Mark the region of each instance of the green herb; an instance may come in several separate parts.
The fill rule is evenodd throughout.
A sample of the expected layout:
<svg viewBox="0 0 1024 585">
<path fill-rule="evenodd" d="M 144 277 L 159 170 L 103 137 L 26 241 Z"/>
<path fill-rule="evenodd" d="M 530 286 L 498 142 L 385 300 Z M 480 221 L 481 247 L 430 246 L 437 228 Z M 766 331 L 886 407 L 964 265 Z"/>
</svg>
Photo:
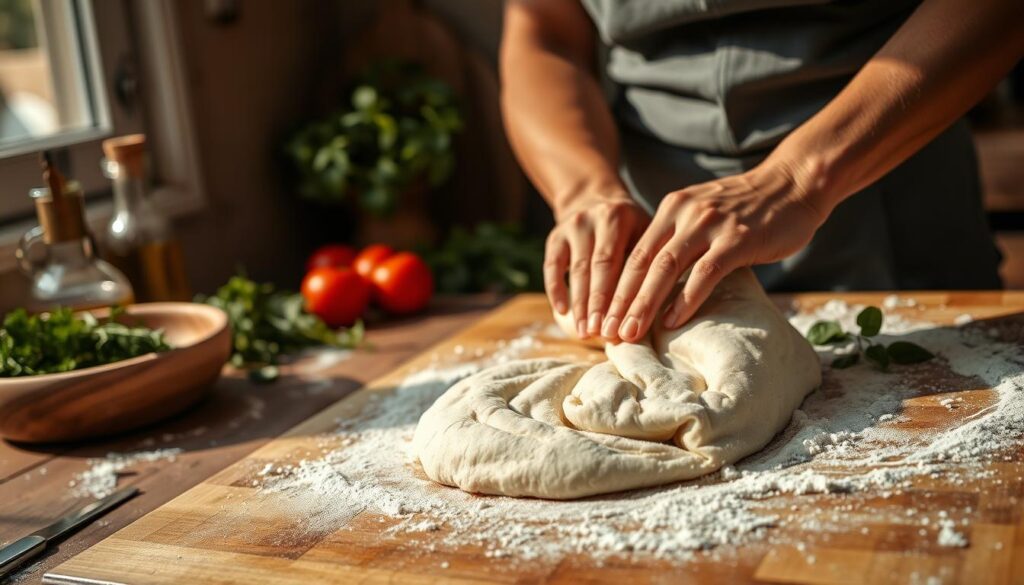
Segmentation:
<svg viewBox="0 0 1024 585">
<path fill-rule="evenodd" d="M 305 310 L 303 298 L 297 293 L 276 290 L 271 283 L 257 283 L 242 276 L 234 276 L 211 297 L 197 297 L 197 301 L 220 308 L 227 313 L 232 331 L 233 348 L 230 364 L 250 370 L 250 380 L 268 382 L 276 379 L 279 373 L 275 366 L 280 356 L 309 346 L 355 347 L 361 344 L 365 332 L 361 321 L 349 328 L 335 330 L 326 325 L 321 319 Z"/>
<path fill-rule="evenodd" d="M 542 290 L 542 265 L 544 254 L 544 245 L 542 239 L 524 235 L 516 226 L 495 224 L 486 222 L 477 225 L 472 232 L 458 227 L 453 229 L 444 243 L 436 249 L 423 251 L 422 255 L 434 273 L 438 290 L 447 293 L 463 293 L 489 291 L 505 293 Z"/>
<path fill-rule="evenodd" d="M 90 313 L 77 314 L 69 308 L 59 308 L 49 313 L 30 315 L 23 309 L 17 309 L 5 315 L 0 335 L 0 377 L 11 377 L 63 372 L 120 361 L 153 352 L 165 351 L 172 348 L 164 338 L 163 331 L 124 324 L 123 309 L 112 306 L 109 317 L 98 319 Z"/>
<path fill-rule="evenodd" d="M 865 358 L 879 369 L 881 370 L 885 370 L 889 367 L 890 360 L 885 346 L 880 344 L 871 344 L 864 351 Z"/>
<path fill-rule="evenodd" d="M 868 306 L 859 313 L 856 318 L 856 323 L 861 329 L 861 335 L 868 337 L 872 337 L 876 335 L 880 332 L 883 321 L 883 315 L 880 309 L 872 306 Z"/>
<path fill-rule="evenodd" d="M 901 341 L 897 341 L 890 344 L 886 350 L 892 362 L 898 364 L 912 364 L 919 363 L 930 360 L 935 357 L 931 352 L 922 347 L 910 342 Z"/>
<path fill-rule="evenodd" d="M 311 199 L 333 202 L 356 197 L 361 208 L 379 215 L 385 215 L 393 211 L 402 193 L 421 180 L 433 186 L 443 183 L 450 175 L 454 167 L 453 136 L 462 129 L 462 119 L 451 88 L 443 82 L 427 75 L 418 64 L 396 61 L 382 61 L 369 69 L 358 81 L 350 96 L 351 106 L 327 117 L 310 123 L 295 134 L 286 145 L 286 152 L 298 174 L 300 194 Z"/>
<path fill-rule="evenodd" d="M 880 333 L 883 322 L 883 312 L 876 307 L 868 306 L 857 315 L 856 322 L 860 329 L 859 334 L 845 332 L 839 322 L 828 320 L 818 321 L 811 326 L 806 336 L 813 345 L 828 345 L 854 339 L 857 347 L 853 352 L 837 356 L 832 363 L 832 367 L 842 369 L 850 367 L 858 363 L 862 354 L 866 360 L 880 370 L 887 370 L 891 363 L 900 364 L 915 364 L 930 360 L 935 357 L 930 351 L 916 344 L 906 341 L 894 341 L 887 346 L 877 343 L 873 343 L 871 339 Z"/>
<path fill-rule="evenodd" d="M 824 345 L 848 339 L 848 334 L 844 333 L 839 323 L 834 321 L 819 321 L 812 325 L 807 334 L 807 338 L 813 345 Z"/>
</svg>

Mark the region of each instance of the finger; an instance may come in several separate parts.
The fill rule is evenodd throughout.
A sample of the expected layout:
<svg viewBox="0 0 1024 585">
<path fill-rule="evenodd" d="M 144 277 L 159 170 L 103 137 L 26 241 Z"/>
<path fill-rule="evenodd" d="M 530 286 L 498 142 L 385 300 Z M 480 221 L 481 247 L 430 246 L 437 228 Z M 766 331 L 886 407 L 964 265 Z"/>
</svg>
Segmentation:
<svg viewBox="0 0 1024 585">
<path fill-rule="evenodd" d="M 691 273 L 682 291 L 664 317 L 664 325 L 671 329 L 680 327 L 693 316 L 723 278 L 741 265 L 740 252 L 736 246 L 728 245 L 713 245 L 701 258 L 694 263 Z"/>
<path fill-rule="evenodd" d="M 553 233 L 547 242 L 543 267 L 543 273 L 545 289 L 555 311 L 564 315 L 568 309 L 567 291 L 564 277 L 569 264 L 570 254 L 568 244 L 560 234 Z"/>
<path fill-rule="evenodd" d="M 601 336 L 611 341 L 618 340 L 625 313 L 631 304 L 641 285 L 657 252 L 674 234 L 674 225 L 666 221 L 660 221 L 656 219 L 644 233 L 625 261 L 608 313 L 602 324 Z"/>
<path fill-rule="evenodd" d="M 594 246 L 594 234 L 590 229 L 573 231 L 569 237 L 570 258 L 569 273 L 569 289 L 573 314 L 576 326 L 576 330 L 580 338 L 587 338 L 586 328 L 587 308 L 590 285 L 590 269 Z"/>
<path fill-rule="evenodd" d="M 647 274 L 626 315 L 619 332 L 620 338 L 625 341 L 634 342 L 642 338 L 648 331 L 663 304 L 685 270 L 707 250 L 706 240 L 702 235 L 686 236 L 678 234 L 668 241 L 656 255 Z"/>
<path fill-rule="evenodd" d="M 616 218 L 613 211 L 613 216 L 596 224 L 594 235 L 594 250 L 591 261 L 590 287 L 588 305 L 587 334 L 591 337 L 600 335 L 601 325 L 608 310 L 622 267 L 625 251 L 634 221 L 630 215 L 626 214 Z"/>
</svg>

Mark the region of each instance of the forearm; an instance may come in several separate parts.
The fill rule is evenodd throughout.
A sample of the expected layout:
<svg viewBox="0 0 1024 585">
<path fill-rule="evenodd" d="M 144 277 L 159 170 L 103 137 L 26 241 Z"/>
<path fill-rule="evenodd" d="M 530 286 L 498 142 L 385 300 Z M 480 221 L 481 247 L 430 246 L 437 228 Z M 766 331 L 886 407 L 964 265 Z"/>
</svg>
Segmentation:
<svg viewBox="0 0 1024 585">
<path fill-rule="evenodd" d="M 502 111 L 512 148 L 524 169 L 558 216 L 590 198 L 627 198 L 627 191 L 618 175 L 619 151 L 618 138 L 613 119 L 593 71 L 593 34 L 589 28 L 589 22 L 581 23 L 571 32 L 547 30 L 532 12 L 535 7 L 529 2 L 510 2 L 506 11 L 504 32 L 500 58 L 502 85 Z M 571 12 L 582 9 L 577 5 L 555 7 L 551 0 L 542 0 L 550 4 L 536 10 L 560 9 L 564 18 L 575 19 L 586 16 Z"/>
<path fill-rule="evenodd" d="M 975 3 L 958 0 L 926 0 L 878 53 L 861 70 L 836 98 L 783 141 L 768 159 L 791 168 L 798 182 L 808 194 L 808 202 L 825 215 L 839 202 L 877 180 L 927 144 L 982 98 L 1006 73 L 1024 53 L 1024 5 L 1018 0 L 981 0 Z"/>
</svg>

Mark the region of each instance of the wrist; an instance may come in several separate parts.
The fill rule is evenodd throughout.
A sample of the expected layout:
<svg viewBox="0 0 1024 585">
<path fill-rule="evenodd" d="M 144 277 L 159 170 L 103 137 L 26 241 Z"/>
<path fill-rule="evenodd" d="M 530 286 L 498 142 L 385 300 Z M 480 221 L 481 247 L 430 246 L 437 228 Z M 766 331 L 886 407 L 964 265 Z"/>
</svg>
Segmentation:
<svg viewBox="0 0 1024 585">
<path fill-rule="evenodd" d="M 839 179 L 843 176 L 839 157 L 828 147 L 814 147 L 801 143 L 798 139 L 790 141 L 788 137 L 766 158 L 763 164 L 780 171 L 786 176 L 792 185 L 793 195 L 813 210 L 822 222 L 826 219 L 833 209 L 848 195 Z"/>
</svg>

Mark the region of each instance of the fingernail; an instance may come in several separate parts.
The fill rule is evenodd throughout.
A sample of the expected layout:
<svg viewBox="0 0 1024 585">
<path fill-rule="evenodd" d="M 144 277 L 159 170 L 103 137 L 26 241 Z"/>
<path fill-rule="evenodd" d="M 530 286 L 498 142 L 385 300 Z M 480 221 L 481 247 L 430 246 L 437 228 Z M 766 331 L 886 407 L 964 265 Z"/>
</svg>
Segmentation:
<svg viewBox="0 0 1024 585">
<path fill-rule="evenodd" d="M 602 317 L 600 312 L 595 311 L 590 314 L 589 319 L 587 325 L 587 330 L 588 334 L 593 335 L 599 334 L 601 325 Z"/>
<path fill-rule="evenodd" d="M 639 322 L 634 316 L 628 316 L 623 323 L 619 331 L 621 339 L 632 339 L 637 335 L 639 328 Z"/>
<path fill-rule="evenodd" d="M 605 319 L 601 332 L 602 337 L 609 338 L 607 339 L 615 338 L 617 333 L 619 322 L 619 318 L 612 316 L 610 316 Z"/>
<path fill-rule="evenodd" d="M 581 318 L 577 323 L 577 333 L 580 338 L 587 338 L 586 322 Z"/>
<path fill-rule="evenodd" d="M 567 303 L 560 300 L 555 302 L 555 310 L 560 314 L 565 314 L 568 309 Z"/>
</svg>

